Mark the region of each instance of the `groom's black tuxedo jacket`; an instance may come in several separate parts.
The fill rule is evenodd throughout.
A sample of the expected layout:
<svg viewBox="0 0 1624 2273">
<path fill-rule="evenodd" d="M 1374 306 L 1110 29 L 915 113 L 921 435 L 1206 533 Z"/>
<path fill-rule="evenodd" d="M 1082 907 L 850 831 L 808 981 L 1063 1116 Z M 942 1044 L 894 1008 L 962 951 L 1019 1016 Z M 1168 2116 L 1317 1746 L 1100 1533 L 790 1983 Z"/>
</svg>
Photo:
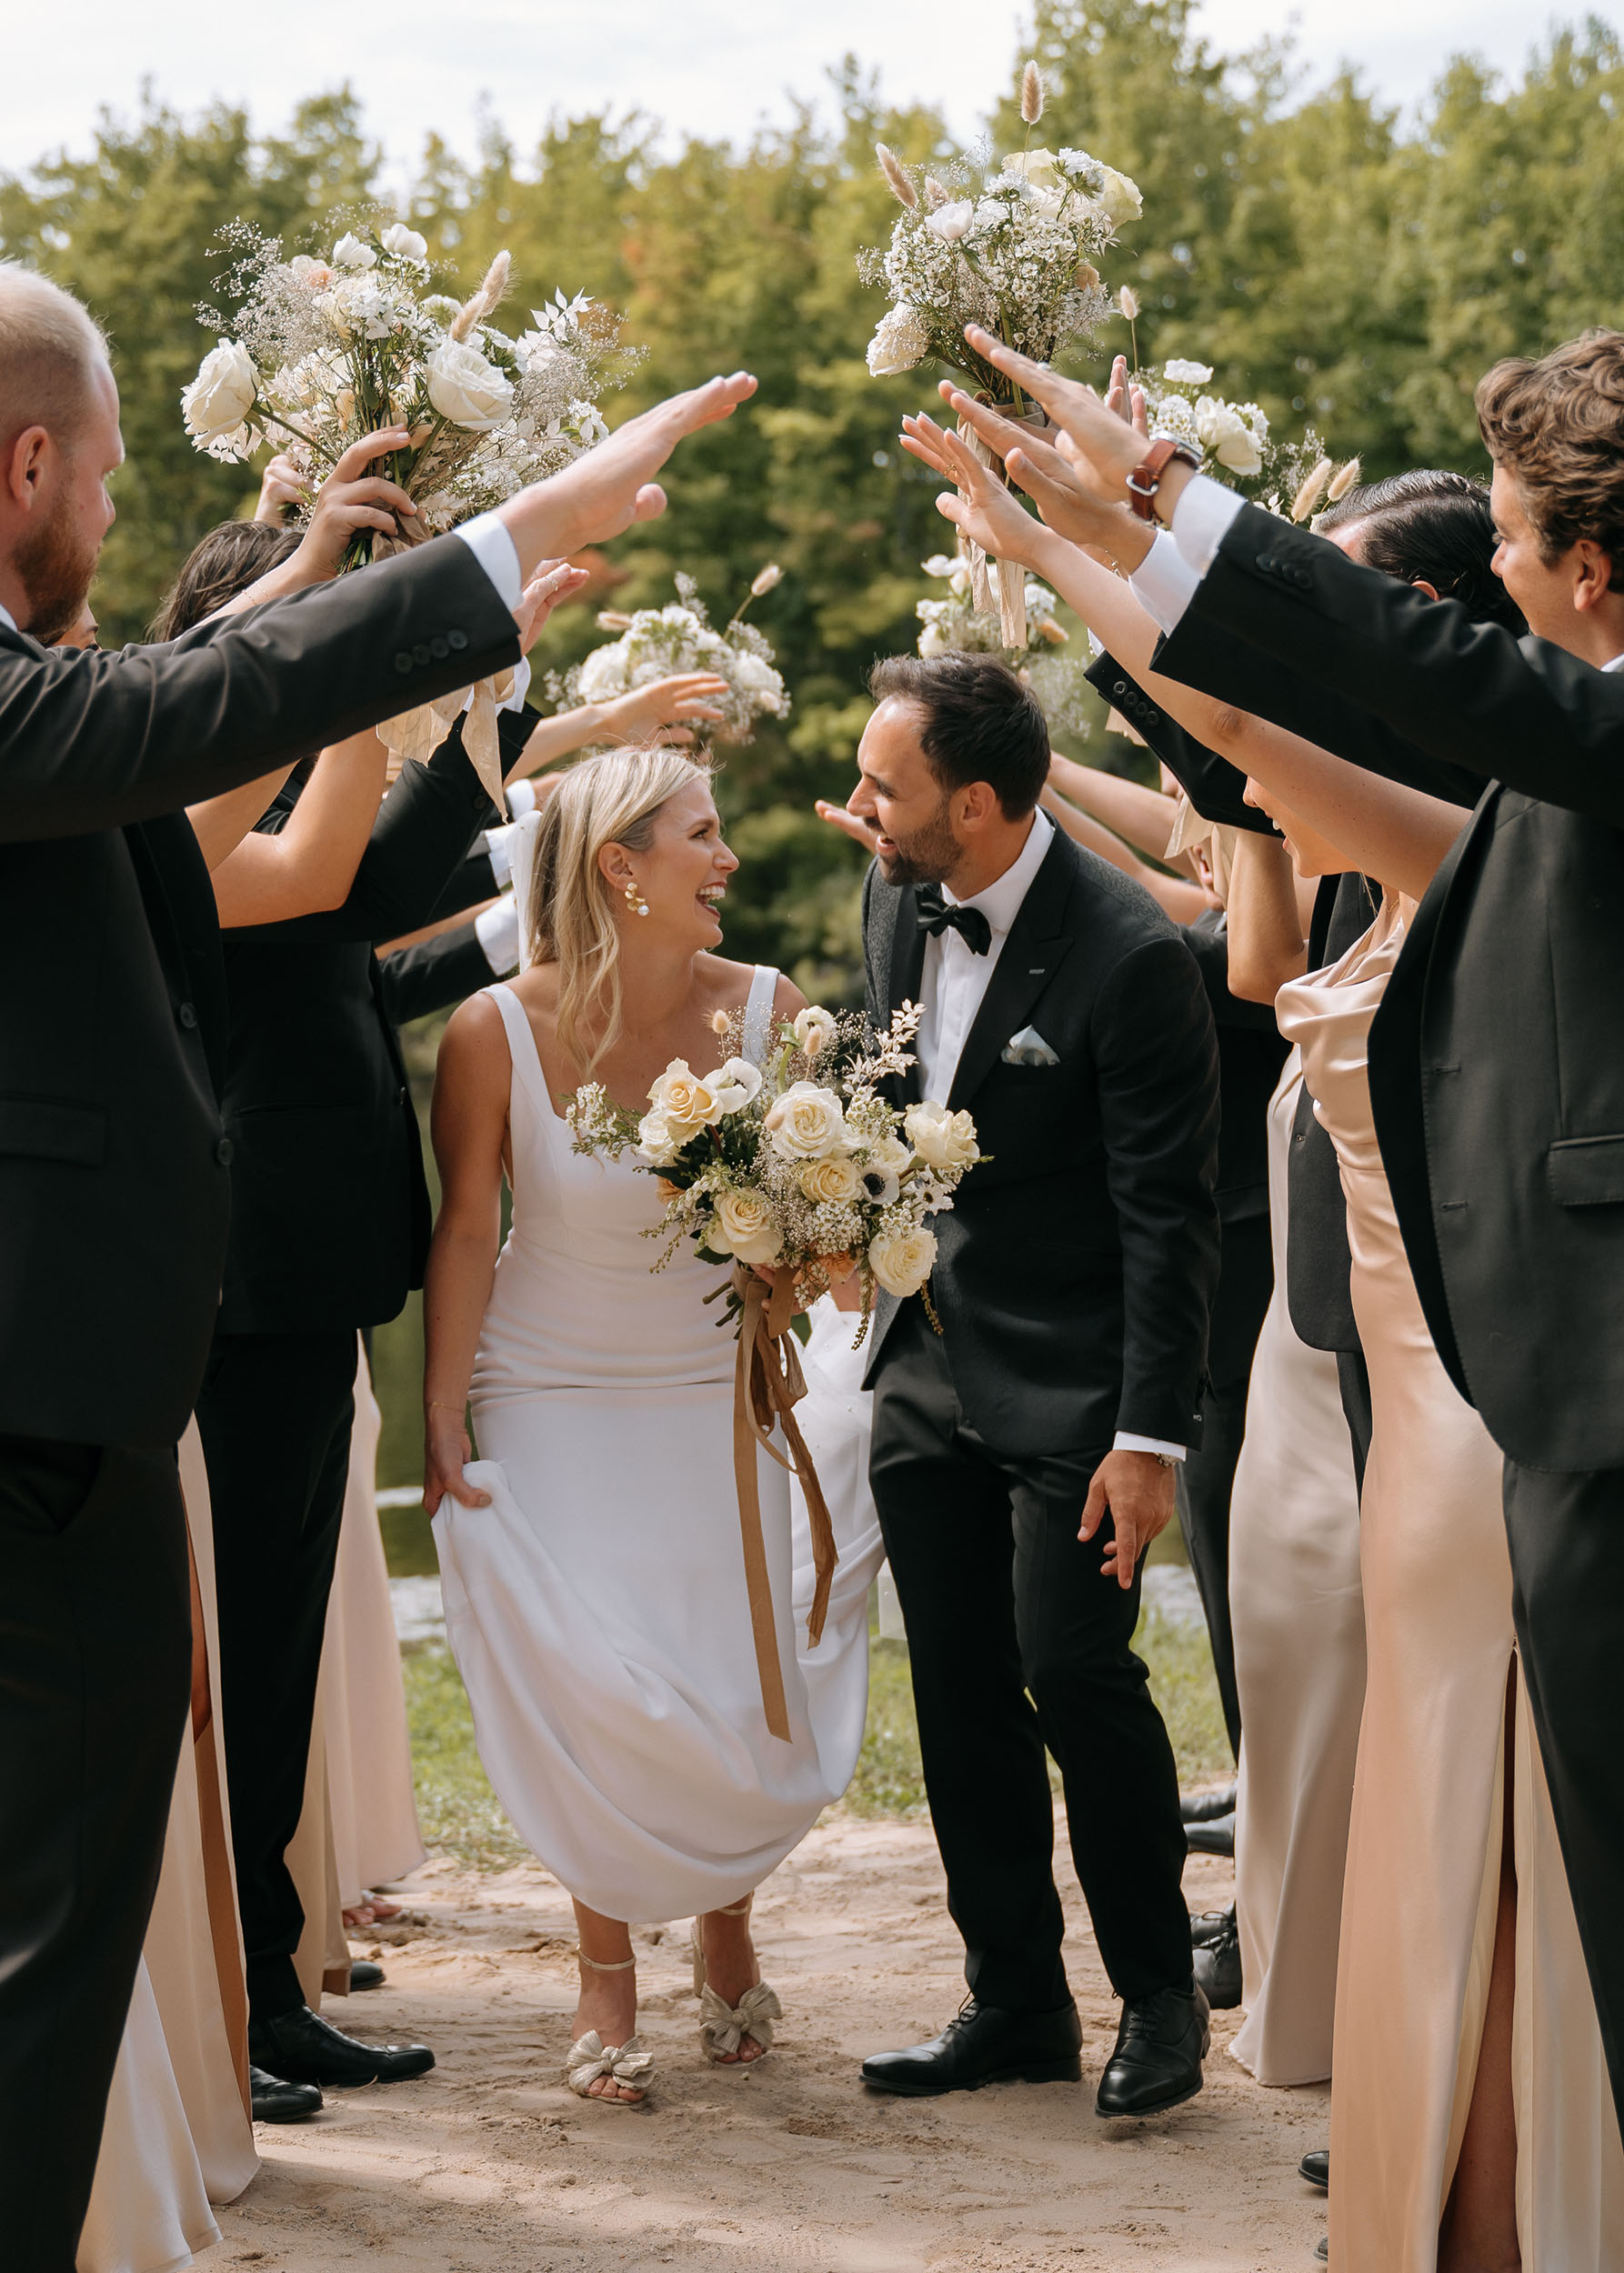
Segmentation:
<svg viewBox="0 0 1624 2273">
<path fill-rule="evenodd" d="M 474 836 L 496 816 L 462 747 L 461 722 L 426 765 L 407 764 L 385 798 L 347 897 L 339 908 L 223 934 L 231 1024 L 222 1107 L 232 1150 L 232 1218 L 218 1326 L 225 1332 L 313 1332 L 374 1326 L 394 1317 L 422 1278 L 432 1221 L 417 1119 L 374 946 L 422 926 L 465 869 Z M 504 758 L 515 757 L 534 724 L 526 713 L 500 715 Z M 290 782 L 258 826 L 277 834 L 293 812 L 300 789 Z"/>
<path fill-rule="evenodd" d="M 1577 1471 L 1624 1467 L 1624 676 L 1600 673 L 1547 643 L 1472 622 L 1456 603 L 1432 601 L 1348 559 L 1334 546 L 1248 506 L 1238 515 L 1186 616 L 1160 650 L 1157 668 L 1264 714 L 1368 768 L 1445 796 L 1465 775 L 1482 793 L 1422 902 L 1371 1031 L 1370 1083 L 1378 1135 L 1418 1291 L 1439 1355 L 1504 1451 L 1526 1467 Z"/>
<path fill-rule="evenodd" d="M 957 1397 L 970 1423 L 994 1451 L 1007 1456 L 1108 1448 L 1118 1429 L 1195 1447 L 1220 1239 L 1214 1188 L 1218 1125 L 1218 1070 L 1213 1021 L 1200 974 L 1185 941 L 1138 886 L 1058 831 L 1000 954 L 944 1103 L 973 1113 L 986 1158 L 965 1177 L 952 1210 L 935 1220 L 939 1252 L 931 1285 Z M 912 886 L 888 887 L 871 867 L 863 892 L 868 1016 L 882 1027 L 905 999 L 919 999 L 925 946 Z M 1030 1025 L 1057 1056 L 1054 1066 L 1007 1062 L 1004 1047 Z M 875 1369 L 897 1305 L 885 1297 L 875 1322 Z M 920 1096 L 917 1066 L 894 1103 Z"/>
<path fill-rule="evenodd" d="M 105 654 L 49 649 L 0 625 L 0 903 L 6 908 L 7 945 L 0 982 L 0 1432 L 112 1444 L 171 1445 L 185 1427 L 202 1373 L 219 1297 L 228 1209 L 228 1161 L 204 1041 L 210 984 L 200 856 L 164 816 L 516 658 L 514 622 L 466 547 L 455 539 L 422 547 L 376 570 L 194 631 L 172 645 Z"/>
</svg>

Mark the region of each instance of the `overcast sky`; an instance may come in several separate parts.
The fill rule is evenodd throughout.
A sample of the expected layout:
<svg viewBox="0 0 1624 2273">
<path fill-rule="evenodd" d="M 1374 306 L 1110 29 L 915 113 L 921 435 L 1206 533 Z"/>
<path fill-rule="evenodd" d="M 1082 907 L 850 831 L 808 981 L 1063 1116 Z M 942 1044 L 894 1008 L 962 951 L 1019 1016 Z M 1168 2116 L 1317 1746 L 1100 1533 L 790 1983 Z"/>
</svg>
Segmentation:
<svg viewBox="0 0 1624 2273">
<path fill-rule="evenodd" d="M 1007 80 L 1030 11 L 1024 0 L 472 0 L 462 9 L 409 0 L 360 8 L 348 0 L 280 0 L 254 11 L 186 0 L 79 0 L 65 20 L 36 5 L 9 19 L 5 45 L 8 98 L 0 110 L 0 167 L 17 170 L 55 148 L 86 149 L 99 107 L 130 114 L 144 76 L 168 103 L 191 110 L 217 96 L 246 105 L 258 126 L 280 126 L 299 97 L 351 81 L 365 101 L 368 125 L 397 165 L 414 161 L 431 128 L 461 149 L 472 148 L 482 98 L 524 150 L 552 111 L 637 106 L 677 128 L 712 136 L 744 133 L 762 115 L 783 116 L 789 95 L 819 97 L 827 67 L 848 49 L 879 71 L 887 97 L 936 102 L 966 135 Z M 1556 13 L 1511 0 L 1204 0 L 1200 24 L 1215 44 L 1234 48 L 1295 24 L 1310 84 L 1351 60 L 1384 95 L 1401 104 L 1418 101 L 1449 55 L 1465 48 L 1513 73 Z M 1624 28 L 1624 0 L 1589 0 L 1595 13 Z M 1571 22 L 1586 11 L 1578 4 L 1559 13 Z"/>
</svg>

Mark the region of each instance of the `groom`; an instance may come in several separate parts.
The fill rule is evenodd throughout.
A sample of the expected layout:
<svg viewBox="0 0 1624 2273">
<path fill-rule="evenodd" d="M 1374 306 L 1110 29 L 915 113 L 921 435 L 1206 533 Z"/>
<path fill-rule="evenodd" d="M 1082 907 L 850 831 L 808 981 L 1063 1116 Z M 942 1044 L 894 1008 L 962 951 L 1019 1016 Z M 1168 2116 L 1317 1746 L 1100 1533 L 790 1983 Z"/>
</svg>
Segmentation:
<svg viewBox="0 0 1624 2273">
<path fill-rule="evenodd" d="M 1036 808 L 1050 763 L 1047 723 L 1032 694 L 996 658 L 959 655 L 881 662 L 850 809 L 878 829 L 863 901 L 868 1010 L 880 1026 L 906 999 L 923 1006 L 916 1066 L 895 1103 L 926 1097 L 973 1113 L 985 1156 L 937 1227 L 936 1332 L 921 1299 L 882 1300 L 875 1329 L 872 1486 L 907 1626 L 926 1782 L 971 1996 L 933 2043 L 868 2058 L 861 2073 L 871 2087 L 924 2096 L 1001 2079 L 1078 2080 L 1080 2026 L 1064 1969 L 1047 1752 L 1061 1768 L 1073 1857 L 1123 2018 L 1096 2101 L 1101 2115 L 1148 2115 L 1198 2091 L 1208 2039 L 1206 2000 L 1193 1984 L 1189 1921 L 1179 1882 L 1186 1847 L 1172 1748 L 1132 1647 L 1143 1552 L 1173 1515 L 1176 1466 L 1196 1443 L 1218 1249 L 1214 1184 L 1219 1097 L 1214 1027 L 1198 966 L 1177 931 L 1137 885 L 1071 843 Z"/>
</svg>

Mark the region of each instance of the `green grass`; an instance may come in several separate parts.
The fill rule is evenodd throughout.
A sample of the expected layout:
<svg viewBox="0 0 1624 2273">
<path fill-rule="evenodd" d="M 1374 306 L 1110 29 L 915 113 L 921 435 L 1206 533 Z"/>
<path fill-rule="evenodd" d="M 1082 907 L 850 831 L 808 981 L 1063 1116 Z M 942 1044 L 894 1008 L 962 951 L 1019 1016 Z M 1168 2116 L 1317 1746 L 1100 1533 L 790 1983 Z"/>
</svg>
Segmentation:
<svg viewBox="0 0 1624 2273">
<path fill-rule="evenodd" d="M 426 1843 L 476 1868 L 499 1871 L 527 1853 L 491 1790 L 477 1757 L 467 1700 L 450 1653 L 443 1647 L 417 1647 L 403 1654 L 420 1817 Z M 1136 1644 L 1150 1668 L 1152 1689 L 1169 1727 L 1182 1785 L 1199 1785 L 1233 1770 L 1206 1636 L 1150 1613 L 1142 1619 Z M 844 1803 L 856 1813 L 872 1817 L 908 1817 L 923 1812 L 925 1802 L 906 1645 L 877 1638 L 871 1643 L 869 1714 L 858 1765 Z"/>
</svg>

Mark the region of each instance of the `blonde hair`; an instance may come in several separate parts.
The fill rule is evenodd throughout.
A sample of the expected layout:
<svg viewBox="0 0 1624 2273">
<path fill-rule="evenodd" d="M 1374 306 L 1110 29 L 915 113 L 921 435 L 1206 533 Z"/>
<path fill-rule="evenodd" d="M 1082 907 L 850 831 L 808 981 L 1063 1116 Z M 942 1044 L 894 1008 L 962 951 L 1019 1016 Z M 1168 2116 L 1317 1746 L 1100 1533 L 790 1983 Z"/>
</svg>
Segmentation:
<svg viewBox="0 0 1624 2273">
<path fill-rule="evenodd" d="M 603 752 L 581 761 L 562 776 L 540 814 L 530 878 L 528 960 L 558 966 L 556 1034 L 562 1048 L 587 1076 L 620 1036 L 623 1013 L 618 930 L 612 906 L 613 889 L 598 866 L 603 848 L 614 843 L 635 854 L 648 849 L 658 813 L 670 798 L 695 783 L 709 785 L 709 772 L 677 747 L 651 746 Z M 596 1026 L 597 1039 L 588 1043 L 588 1028 Z"/>
<path fill-rule="evenodd" d="M 0 438 L 8 439 L 33 425 L 43 425 L 61 439 L 76 439 L 90 405 L 92 374 L 107 359 L 106 342 L 100 328 L 77 299 L 56 285 L 15 260 L 0 260 Z"/>
</svg>

